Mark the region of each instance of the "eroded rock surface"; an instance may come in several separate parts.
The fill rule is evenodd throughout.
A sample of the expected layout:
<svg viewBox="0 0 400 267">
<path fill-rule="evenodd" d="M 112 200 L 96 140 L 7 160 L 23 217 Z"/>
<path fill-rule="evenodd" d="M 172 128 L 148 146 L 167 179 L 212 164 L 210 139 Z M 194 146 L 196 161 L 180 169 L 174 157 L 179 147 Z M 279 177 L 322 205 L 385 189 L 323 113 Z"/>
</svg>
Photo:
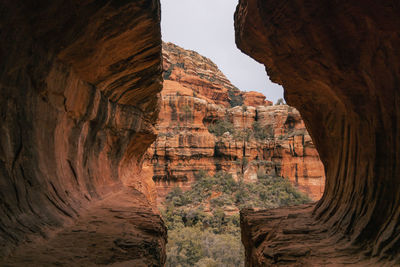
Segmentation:
<svg viewBox="0 0 400 267">
<path fill-rule="evenodd" d="M 310 247 L 310 251 L 285 263 L 309 265 L 317 259 L 306 255 L 322 255 L 322 250 L 326 254 L 336 255 L 338 261 L 350 256 L 356 256 L 358 260 L 347 263 L 364 265 L 363 260 L 372 261 L 380 259 L 379 265 L 399 264 L 400 217 L 400 170 L 399 165 L 400 151 L 398 147 L 400 118 L 399 102 L 400 58 L 400 20 L 399 16 L 400 8 L 398 1 L 280 1 L 240 0 L 235 16 L 236 40 L 238 47 L 258 61 L 264 63 L 271 80 L 284 85 L 286 102 L 299 110 L 315 143 L 327 174 L 326 187 L 323 197 L 314 208 L 308 209 L 305 214 L 286 226 L 289 232 L 304 221 L 309 224 L 312 234 L 298 238 L 293 234 L 283 238 L 278 233 L 283 230 L 279 224 L 271 229 L 268 220 L 256 220 L 266 212 L 243 213 L 243 241 L 246 246 L 246 260 L 248 266 L 261 266 L 280 263 L 269 253 L 263 253 L 264 250 L 285 251 L 293 256 L 301 250 L 289 250 L 294 242 L 302 242 L 302 251 L 311 243 L 322 244 Z M 288 218 L 298 210 L 287 210 Z M 254 235 L 260 236 L 255 242 Z"/>
<path fill-rule="evenodd" d="M 7 0 L 1 2 L 0 53 L 1 62 L 0 76 L 0 255 L 2 259 L 25 241 L 31 244 L 18 248 L 10 257 L 10 262 L 23 262 L 27 265 L 36 266 L 41 264 L 40 257 L 47 247 L 55 245 L 50 257 L 57 259 L 63 254 L 72 256 L 74 247 L 86 250 L 86 241 L 78 242 L 85 235 L 67 229 L 74 229 L 86 220 L 85 214 L 98 217 L 100 227 L 94 230 L 99 235 L 107 229 L 117 228 L 122 224 L 137 234 L 138 243 L 150 242 L 155 251 L 150 258 L 158 254 L 155 266 L 163 264 L 166 233 L 161 229 L 162 223 L 154 208 L 154 185 L 151 179 L 143 179 L 140 175 L 140 166 L 143 154 L 156 137 L 154 125 L 159 109 L 157 96 L 161 88 L 161 45 L 159 1 L 141 0 L 132 2 L 110 1 L 25 1 L 21 3 Z M 107 219 L 101 203 L 105 205 L 104 209 L 114 209 L 120 205 L 136 219 L 132 226 L 129 218 Z M 103 198 L 126 190 L 127 185 L 135 192 L 132 196 L 114 200 L 112 205 L 107 202 L 101 202 Z M 117 253 L 127 253 L 127 257 L 109 257 L 108 264 L 129 259 L 130 249 L 123 249 Z M 34 256 L 25 262 L 25 252 L 34 251 L 38 259 L 36 264 Z M 90 244 L 91 250 L 101 247 L 102 238 Z M 123 238 L 124 233 L 116 229 L 114 239 Z M 68 234 L 67 248 L 62 246 L 64 232 Z M 146 229 L 134 228 L 142 221 L 148 225 Z M 59 263 L 55 260 L 46 262 L 46 266 Z M 146 214 L 145 219 L 138 215 L 142 212 Z M 123 203 L 128 198 L 129 204 Z"/>
<path fill-rule="evenodd" d="M 102 266 L 106 265 L 119 266 L 162 266 L 162 262 L 166 262 L 164 250 L 165 244 L 166 229 L 162 220 L 149 206 L 148 201 L 143 194 L 134 189 L 125 188 L 120 191 L 106 196 L 101 200 L 88 206 L 86 210 L 80 213 L 80 217 L 73 224 L 58 231 L 48 240 L 38 240 L 34 246 L 27 244 L 20 247 L 2 264 L 9 266 L 21 266 L 34 264 L 34 266 Z"/>
<path fill-rule="evenodd" d="M 258 173 L 281 176 L 291 180 L 298 187 L 316 200 L 320 199 L 324 186 L 324 169 L 298 111 L 286 105 L 274 105 L 269 101 L 265 100 L 265 96 L 257 92 L 242 92 L 235 88 L 211 61 L 195 52 L 183 49 L 171 43 L 163 44 L 164 70 L 164 86 L 162 91 L 161 110 L 157 126 L 159 135 L 148 151 L 144 165 L 144 169 L 155 181 L 160 200 L 176 185 L 184 189 L 189 189 L 198 171 L 205 170 L 212 174 L 221 169 L 231 174 L 236 179 L 243 177 L 245 181 L 256 181 Z M 224 133 L 220 136 L 210 133 L 208 127 L 220 121 L 227 121 L 234 131 Z M 259 132 L 255 132 L 255 122 Z M 232 107 L 233 104 L 240 105 Z"/>
</svg>

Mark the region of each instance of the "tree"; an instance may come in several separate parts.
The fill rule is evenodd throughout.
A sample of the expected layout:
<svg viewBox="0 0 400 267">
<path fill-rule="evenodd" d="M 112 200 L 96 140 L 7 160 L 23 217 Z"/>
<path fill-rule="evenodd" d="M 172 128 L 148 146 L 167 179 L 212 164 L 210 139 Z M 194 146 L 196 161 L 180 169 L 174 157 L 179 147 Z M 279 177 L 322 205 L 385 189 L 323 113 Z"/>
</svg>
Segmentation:
<svg viewBox="0 0 400 267">
<path fill-rule="evenodd" d="M 166 266 L 188 267 L 239 266 L 244 266 L 244 249 L 240 241 L 240 219 L 239 214 L 232 214 L 226 211 L 226 206 L 235 206 L 239 208 L 251 207 L 256 208 L 269 208 L 287 205 L 302 204 L 310 201 L 307 197 L 292 186 L 288 179 L 276 176 L 268 175 L 262 171 L 258 171 L 258 180 L 253 183 L 245 183 L 242 175 L 237 182 L 228 172 L 220 171 L 212 176 L 205 171 L 200 171 L 195 174 L 196 180 L 189 190 L 184 192 L 176 186 L 166 197 L 165 208 L 161 212 L 168 229 L 167 258 Z M 248 165 L 247 158 L 243 157 L 239 162 L 243 165 Z M 215 191 L 219 195 L 211 197 Z"/>
<path fill-rule="evenodd" d="M 284 105 L 285 103 L 283 98 L 279 98 L 276 103 L 275 105 Z"/>
<path fill-rule="evenodd" d="M 229 132 L 230 134 L 234 134 L 235 130 L 233 124 L 230 122 L 226 120 L 218 120 L 217 122 L 209 125 L 208 128 L 209 132 L 217 136 L 222 136 L 225 132 Z"/>
</svg>

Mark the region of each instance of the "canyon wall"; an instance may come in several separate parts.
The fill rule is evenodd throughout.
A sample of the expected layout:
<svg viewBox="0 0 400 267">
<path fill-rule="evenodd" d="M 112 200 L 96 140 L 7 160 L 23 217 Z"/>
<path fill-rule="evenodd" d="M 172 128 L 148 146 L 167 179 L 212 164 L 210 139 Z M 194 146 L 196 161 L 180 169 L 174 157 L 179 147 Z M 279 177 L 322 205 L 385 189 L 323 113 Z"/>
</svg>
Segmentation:
<svg viewBox="0 0 400 267">
<path fill-rule="evenodd" d="M 212 174 L 221 169 L 231 174 L 236 179 L 242 176 L 245 181 L 255 181 L 258 175 L 276 175 L 289 179 L 301 190 L 307 193 L 312 199 L 317 200 L 321 197 L 324 187 L 324 171 L 323 166 L 298 111 L 286 105 L 273 105 L 259 92 L 242 92 L 233 86 L 213 62 L 195 52 L 183 49 L 171 43 L 167 43 L 163 45 L 164 71 L 164 84 L 161 94 L 161 112 L 156 126 L 159 134 L 156 140 L 148 150 L 143 167 L 145 172 L 153 178 L 161 201 L 173 187 L 178 186 L 184 189 L 189 189 L 198 171 L 205 170 Z M 217 127 L 227 126 L 226 132 L 210 133 L 208 127 Z"/>
<path fill-rule="evenodd" d="M 162 86 L 160 15 L 159 1 L 141 0 L 132 2 L 110 1 L 25 1 L 21 3 L 7 0 L 1 2 L 0 55 L 2 63 L 0 69 L 0 258 L 8 266 L 27 264 L 38 266 L 104 264 L 129 261 L 158 266 L 163 265 L 165 257 L 166 228 L 154 208 L 154 185 L 151 179 L 142 178 L 139 172 L 143 154 L 156 137 L 154 125 L 159 111 L 158 94 Z"/>
<path fill-rule="evenodd" d="M 139 0 L 131 3 L 123 1 L 20 1 L 1 1 L 0 38 L 0 114 L 1 118 L 0 139 L 0 249 L 2 265 L 77 265 L 110 264 L 127 261 L 134 266 L 162 265 L 164 261 L 165 229 L 160 218 L 152 209 L 151 182 L 138 178 L 142 154 L 155 138 L 154 125 L 157 112 L 157 94 L 161 88 L 161 53 L 159 1 Z M 287 102 L 299 110 L 318 150 L 327 174 L 327 182 L 324 195 L 317 205 L 264 211 L 243 211 L 241 219 L 247 266 L 300 264 L 321 266 L 351 264 L 364 266 L 368 264 L 391 265 L 399 264 L 400 217 L 399 148 L 399 85 L 400 9 L 398 1 L 315 1 L 240 0 L 235 19 L 237 45 L 245 52 L 264 64 L 272 80 L 283 85 Z M 25 240 L 29 257 L 22 249 L 14 251 L 9 262 L 4 257 Z M 236 90 L 228 90 L 226 94 L 233 103 L 238 95 Z M 215 104 L 226 93 L 215 87 Z M 124 232 L 128 222 L 131 233 Z M 37 236 L 46 237 L 39 242 Z"/>
<path fill-rule="evenodd" d="M 299 110 L 317 148 L 327 174 L 325 193 L 316 206 L 255 212 L 247 211 L 242 213 L 242 240 L 245 245 L 247 266 L 261 266 L 287 263 L 322 266 L 351 264 L 364 266 L 368 264 L 391 265 L 400 264 L 400 190 L 399 139 L 400 111 L 399 107 L 400 55 L 399 51 L 400 43 L 400 7 L 398 1 L 302 1 L 278 1 L 240 0 L 235 14 L 236 42 L 240 49 L 265 65 L 271 80 L 284 86 L 286 102 Z"/>
</svg>

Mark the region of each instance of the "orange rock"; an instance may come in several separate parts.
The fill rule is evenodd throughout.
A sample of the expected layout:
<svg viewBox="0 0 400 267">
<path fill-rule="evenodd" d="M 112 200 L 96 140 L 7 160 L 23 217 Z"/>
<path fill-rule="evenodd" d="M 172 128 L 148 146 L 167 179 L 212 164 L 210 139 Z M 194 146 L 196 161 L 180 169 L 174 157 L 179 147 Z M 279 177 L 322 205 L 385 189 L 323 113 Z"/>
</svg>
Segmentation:
<svg viewBox="0 0 400 267">
<path fill-rule="evenodd" d="M 286 101 L 300 111 L 317 147 L 326 171 L 326 187 L 322 198 L 315 206 L 286 208 L 261 212 L 244 212 L 241 217 L 242 239 L 246 249 L 246 266 L 270 266 L 290 264 L 294 266 L 390 266 L 399 265 L 400 215 L 400 150 L 399 146 L 400 134 L 399 84 L 400 78 L 400 6 L 398 0 L 333 1 L 305 0 L 290 1 L 272 0 L 240 0 L 235 15 L 235 31 L 236 43 L 239 48 L 257 61 L 264 64 L 271 80 L 284 86 Z M 293 140 L 292 145 L 297 153 L 298 140 Z"/>
<path fill-rule="evenodd" d="M 324 170 L 298 111 L 286 105 L 274 106 L 260 93 L 232 91 L 234 87 L 210 60 L 192 51 L 187 51 L 173 44 L 163 44 L 164 65 L 166 69 L 160 112 L 157 128 L 159 134 L 157 139 L 149 149 L 144 162 L 144 169 L 152 171 L 160 202 L 174 186 L 179 186 L 184 190 L 189 189 L 195 178 L 194 174 L 200 170 L 206 170 L 212 174 L 220 169 L 232 174 L 235 179 L 242 177 L 247 181 L 255 181 L 259 172 L 274 175 L 279 175 L 288 179 L 314 199 L 319 199 L 324 187 Z M 231 123 L 235 133 L 226 133 L 218 137 L 208 131 L 208 125 L 225 119 Z M 269 136 L 261 140 L 256 138 L 254 134 L 246 135 L 246 131 L 251 132 L 256 121 L 260 128 L 265 130 Z M 245 105 L 231 107 L 232 97 L 238 97 Z"/>
<path fill-rule="evenodd" d="M 165 260 L 166 228 L 155 206 L 154 183 L 150 176 L 142 176 L 141 165 L 143 154 L 156 138 L 155 123 L 159 110 L 159 93 L 162 87 L 161 62 L 160 4 L 156 1 L 102 2 L 83 1 L 74 3 L 57 0 L 39 3 L 33 0 L 26 0 L 23 5 L 14 1 L 2 1 L 0 7 L 8 13 L 1 17 L 0 50 L 1 65 L 0 76 L 0 251 L 0 266 L 51 266 L 55 265 L 82 266 L 123 264 L 133 266 L 164 266 Z"/>
<path fill-rule="evenodd" d="M 247 106 L 252 106 L 254 107 L 267 105 L 271 105 L 274 104 L 270 101 L 266 100 L 266 97 L 261 93 L 253 91 L 249 91 L 251 92 L 243 92 L 242 94 L 243 100 L 243 104 Z"/>
<path fill-rule="evenodd" d="M 193 51 L 183 49 L 171 43 L 163 43 L 163 56 L 164 60 L 163 64 L 164 72 L 164 79 L 178 82 L 183 86 L 192 90 L 193 94 L 207 98 L 212 103 L 216 103 L 227 107 L 229 105 L 228 101 L 228 90 L 237 90 L 229 81 L 225 76 L 211 60 Z"/>
</svg>

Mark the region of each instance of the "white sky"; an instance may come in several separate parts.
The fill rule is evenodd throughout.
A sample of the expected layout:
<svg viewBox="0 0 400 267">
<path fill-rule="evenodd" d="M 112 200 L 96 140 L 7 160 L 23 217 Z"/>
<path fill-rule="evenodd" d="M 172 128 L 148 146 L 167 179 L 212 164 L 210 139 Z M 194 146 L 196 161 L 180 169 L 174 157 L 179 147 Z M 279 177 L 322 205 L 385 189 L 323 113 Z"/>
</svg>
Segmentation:
<svg viewBox="0 0 400 267">
<path fill-rule="evenodd" d="M 234 85 L 243 91 L 258 91 L 266 95 L 267 99 L 275 103 L 278 98 L 283 98 L 283 88 L 280 86 L 271 82 L 266 73 L 264 66 L 260 64 L 241 52 L 235 45 L 234 36 L 234 27 L 233 16 L 238 0 L 161 0 L 162 18 L 161 26 L 162 28 L 162 39 L 166 42 L 172 42 L 183 48 L 193 50 L 209 58 L 215 63 Z"/>
</svg>

